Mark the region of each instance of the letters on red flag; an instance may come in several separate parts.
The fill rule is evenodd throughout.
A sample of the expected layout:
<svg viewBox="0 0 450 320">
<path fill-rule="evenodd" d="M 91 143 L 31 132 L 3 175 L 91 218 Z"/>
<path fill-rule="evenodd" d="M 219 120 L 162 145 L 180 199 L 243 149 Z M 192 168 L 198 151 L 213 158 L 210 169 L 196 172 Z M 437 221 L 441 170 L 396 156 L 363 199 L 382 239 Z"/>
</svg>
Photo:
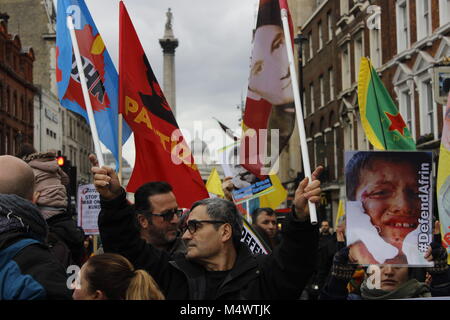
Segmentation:
<svg viewBox="0 0 450 320">
<path fill-rule="evenodd" d="M 143 184 L 152 181 L 167 181 L 173 188 L 179 207 L 189 207 L 195 201 L 209 197 L 199 172 L 195 164 L 190 150 L 180 131 L 174 116 L 155 77 L 123 2 L 120 2 L 120 36 L 119 69 L 120 101 L 120 111 L 134 133 L 136 152 L 135 166 L 126 191 L 133 192 Z"/>
</svg>

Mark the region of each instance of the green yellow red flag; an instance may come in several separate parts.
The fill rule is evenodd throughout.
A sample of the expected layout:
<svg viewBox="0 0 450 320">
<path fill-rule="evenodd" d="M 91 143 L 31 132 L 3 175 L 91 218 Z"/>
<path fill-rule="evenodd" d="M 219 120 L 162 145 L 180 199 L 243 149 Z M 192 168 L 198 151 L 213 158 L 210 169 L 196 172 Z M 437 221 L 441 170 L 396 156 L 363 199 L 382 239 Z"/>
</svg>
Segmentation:
<svg viewBox="0 0 450 320">
<path fill-rule="evenodd" d="M 358 100 L 362 125 L 367 136 L 371 144 L 378 150 L 416 150 L 416 146 L 409 129 L 402 117 L 398 109 L 371 63 L 369 59 L 363 57 L 361 60 L 359 77 L 358 82 Z"/>
<path fill-rule="evenodd" d="M 450 93 L 449 95 L 447 106 L 444 115 L 444 122 L 441 143 L 439 158 L 439 162 L 437 174 L 437 189 L 438 205 L 439 217 L 441 228 L 441 233 L 443 242 L 443 246 L 447 249 L 448 257 L 448 262 L 450 265 Z"/>
</svg>

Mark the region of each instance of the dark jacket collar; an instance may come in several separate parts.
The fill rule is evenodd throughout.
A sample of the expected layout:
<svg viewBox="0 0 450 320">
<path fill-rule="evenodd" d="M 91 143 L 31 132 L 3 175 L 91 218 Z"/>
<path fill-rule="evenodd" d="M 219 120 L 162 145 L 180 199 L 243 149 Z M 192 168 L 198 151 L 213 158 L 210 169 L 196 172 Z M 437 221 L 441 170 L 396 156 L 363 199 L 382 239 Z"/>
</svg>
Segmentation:
<svg viewBox="0 0 450 320">
<path fill-rule="evenodd" d="M 205 299 L 204 295 L 206 290 L 206 273 L 204 267 L 193 261 L 186 259 L 184 255 L 175 255 L 174 260 L 170 262 L 172 266 L 184 273 L 188 281 L 190 299 L 198 300 Z M 242 286 L 242 283 L 238 283 L 232 284 L 234 280 L 246 274 L 248 271 L 257 268 L 257 263 L 255 257 L 253 256 L 248 248 L 244 243 L 241 243 L 237 250 L 237 257 L 234 266 L 230 271 L 218 291 L 218 296 L 237 290 Z"/>
</svg>

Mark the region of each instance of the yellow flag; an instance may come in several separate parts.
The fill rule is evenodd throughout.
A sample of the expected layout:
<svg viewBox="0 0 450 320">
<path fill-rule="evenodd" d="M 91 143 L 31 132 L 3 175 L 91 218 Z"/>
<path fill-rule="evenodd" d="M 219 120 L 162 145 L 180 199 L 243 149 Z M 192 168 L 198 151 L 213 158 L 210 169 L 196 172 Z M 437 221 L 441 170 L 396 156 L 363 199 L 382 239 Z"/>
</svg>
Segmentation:
<svg viewBox="0 0 450 320">
<path fill-rule="evenodd" d="M 224 193 L 222 187 L 222 183 L 219 175 L 215 167 L 213 169 L 206 183 L 206 187 L 208 192 L 222 197 L 224 197 Z"/>
<path fill-rule="evenodd" d="M 345 202 L 341 199 L 339 202 L 339 204 L 336 218 L 334 228 L 336 229 L 341 219 L 345 214 L 344 203 Z"/>
<path fill-rule="evenodd" d="M 260 208 L 267 207 L 274 209 L 277 209 L 283 201 L 285 201 L 287 197 L 287 192 L 286 190 L 281 183 L 281 182 L 278 176 L 274 174 L 269 176 L 272 183 L 272 186 L 275 190 L 272 192 L 267 194 L 260 197 Z"/>
</svg>

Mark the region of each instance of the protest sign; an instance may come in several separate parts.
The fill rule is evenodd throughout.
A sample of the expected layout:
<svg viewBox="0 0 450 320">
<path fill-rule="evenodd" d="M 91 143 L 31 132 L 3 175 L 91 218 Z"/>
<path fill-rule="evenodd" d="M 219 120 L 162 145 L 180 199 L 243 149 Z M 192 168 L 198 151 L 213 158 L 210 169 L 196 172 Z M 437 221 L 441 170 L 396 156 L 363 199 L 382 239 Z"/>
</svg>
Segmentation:
<svg viewBox="0 0 450 320">
<path fill-rule="evenodd" d="M 240 145 L 236 143 L 227 147 L 222 150 L 222 169 L 223 167 L 225 177 L 230 177 L 235 189 L 232 193 L 233 200 L 242 214 L 247 216 L 256 209 L 260 207 L 260 197 L 266 195 L 275 191 L 275 188 L 272 183 L 272 179 L 268 177 L 265 179 L 261 180 L 242 166 L 240 163 L 239 149 Z"/>
<path fill-rule="evenodd" d="M 245 243 L 253 254 L 270 254 L 271 252 L 270 248 L 269 247 L 261 238 L 258 234 L 251 226 L 245 218 L 243 220 L 243 226 L 241 242 Z"/>
<path fill-rule="evenodd" d="M 77 200 L 78 210 L 78 225 L 84 230 L 85 234 L 90 235 L 99 235 L 98 224 L 98 216 L 101 208 L 100 205 L 100 195 L 96 190 L 93 184 L 88 185 L 80 185 L 78 189 L 78 196 Z"/>
<path fill-rule="evenodd" d="M 360 265 L 379 264 L 405 265 L 412 266 L 428 266 L 433 265 L 423 257 L 432 239 L 432 153 L 407 151 L 393 152 L 365 151 L 360 152 L 353 151 L 345 153 L 346 165 L 345 169 L 346 187 L 347 242 L 350 248 L 350 257 Z"/>
</svg>

